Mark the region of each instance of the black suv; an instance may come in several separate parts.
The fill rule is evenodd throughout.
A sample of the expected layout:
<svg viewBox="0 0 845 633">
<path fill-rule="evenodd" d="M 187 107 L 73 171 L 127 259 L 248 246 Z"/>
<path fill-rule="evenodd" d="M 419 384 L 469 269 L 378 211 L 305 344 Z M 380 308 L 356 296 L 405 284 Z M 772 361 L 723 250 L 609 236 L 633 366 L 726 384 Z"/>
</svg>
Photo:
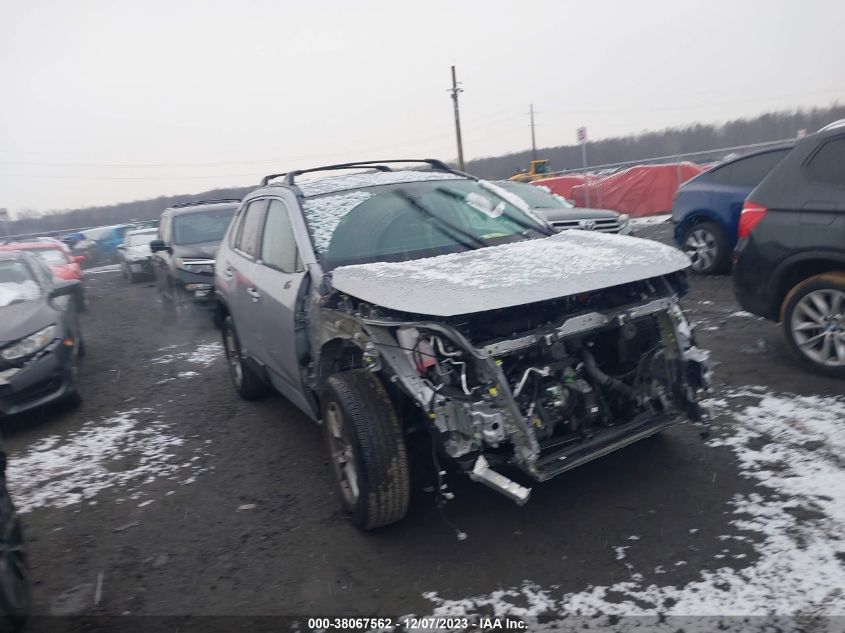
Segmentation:
<svg viewBox="0 0 845 633">
<path fill-rule="evenodd" d="M 737 297 L 745 309 L 768 319 L 781 322 L 788 346 L 795 355 L 823 374 L 845 378 L 845 120 L 830 125 L 800 141 L 795 148 L 750 194 L 744 205 L 739 225 L 739 237 L 734 274 L 734 286 Z"/>
<path fill-rule="evenodd" d="M 191 202 L 172 206 L 163 211 L 159 226 L 158 239 L 151 242 L 152 266 L 164 310 L 175 311 L 191 305 L 203 308 L 214 308 L 213 291 L 214 259 L 220 243 L 239 205 L 239 200 L 228 199 Z"/>
</svg>

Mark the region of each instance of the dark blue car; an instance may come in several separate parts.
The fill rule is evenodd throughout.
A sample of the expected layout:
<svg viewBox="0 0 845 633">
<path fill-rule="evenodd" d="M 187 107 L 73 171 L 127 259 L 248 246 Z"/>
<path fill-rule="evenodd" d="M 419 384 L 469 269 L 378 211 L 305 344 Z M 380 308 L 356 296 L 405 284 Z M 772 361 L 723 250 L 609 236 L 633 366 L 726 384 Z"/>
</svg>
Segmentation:
<svg viewBox="0 0 845 633">
<path fill-rule="evenodd" d="M 791 151 L 792 146 L 778 146 L 738 157 L 724 162 L 692 179 L 681 186 L 674 199 L 672 216 L 676 243 L 692 258 L 692 271 L 702 274 L 717 274 L 726 272 L 730 269 L 731 253 L 736 245 L 738 223 L 743 204 L 747 196 L 780 161 Z"/>
</svg>

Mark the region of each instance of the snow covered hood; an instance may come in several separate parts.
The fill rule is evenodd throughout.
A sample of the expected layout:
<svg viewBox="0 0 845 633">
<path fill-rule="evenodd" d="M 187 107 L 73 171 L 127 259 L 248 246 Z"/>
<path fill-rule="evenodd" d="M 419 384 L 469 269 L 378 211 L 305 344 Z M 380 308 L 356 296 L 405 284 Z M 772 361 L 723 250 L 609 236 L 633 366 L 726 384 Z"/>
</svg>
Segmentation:
<svg viewBox="0 0 845 633">
<path fill-rule="evenodd" d="M 338 267 L 332 273 L 332 285 L 339 291 L 362 300 L 394 310 L 444 317 L 516 306 L 595 290 L 671 273 L 688 267 L 691 263 L 686 255 L 672 247 L 646 239 L 576 230 L 571 230 L 543 239 L 525 241 L 435 257 L 395 263 L 376 263 Z"/>
</svg>

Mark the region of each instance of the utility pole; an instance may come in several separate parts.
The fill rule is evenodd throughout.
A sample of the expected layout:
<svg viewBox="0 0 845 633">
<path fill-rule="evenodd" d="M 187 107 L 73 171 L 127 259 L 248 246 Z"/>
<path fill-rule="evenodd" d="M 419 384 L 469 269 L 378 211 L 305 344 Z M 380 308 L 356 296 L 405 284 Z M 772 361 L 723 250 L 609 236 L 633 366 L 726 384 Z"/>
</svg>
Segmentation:
<svg viewBox="0 0 845 633">
<path fill-rule="evenodd" d="M 454 104 L 454 111 L 458 158 L 458 167 L 462 172 L 464 169 L 464 162 L 459 110 L 458 94 L 464 90 L 459 88 L 456 78 L 456 74 L 455 65 L 451 66 L 452 84 L 452 88 L 448 91 L 452 93 L 452 97 Z"/>
<path fill-rule="evenodd" d="M 530 106 L 530 119 L 531 133 L 532 155 L 532 160 L 537 160 L 537 156 L 535 135 L 534 112 L 532 103 Z"/>
</svg>

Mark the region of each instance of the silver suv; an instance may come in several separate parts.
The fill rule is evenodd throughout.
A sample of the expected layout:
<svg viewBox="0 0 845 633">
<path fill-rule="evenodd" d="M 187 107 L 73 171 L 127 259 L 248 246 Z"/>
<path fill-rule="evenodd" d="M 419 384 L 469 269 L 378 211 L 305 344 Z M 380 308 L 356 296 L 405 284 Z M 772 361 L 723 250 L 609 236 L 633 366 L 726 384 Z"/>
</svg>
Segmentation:
<svg viewBox="0 0 845 633">
<path fill-rule="evenodd" d="M 697 401 L 710 389 L 707 353 L 697 347 L 678 300 L 686 291 L 687 256 L 668 246 L 642 239 L 577 230 L 557 233 L 518 197 L 496 185 L 453 170 L 438 160 L 423 160 L 423 170 L 394 167 L 399 161 L 350 163 L 268 176 L 243 202 L 218 251 L 214 280 L 225 347 L 234 386 L 242 398 L 254 399 L 275 388 L 311 418 L 322 423 L 343 506 L 356 526 L 370 530 L 402 519 L 409 502 L 408 446 L 424 440 L 437 466 L 448 460 L 469 476 L 522 504 L 531 491 L 512 477 L 542 481 L 655 433 L 684 418 L 706 424 L 707 415 Z M 355 170 L 359 173 L 315 179 L 302 177 L 324 170 Z"/>
</svg>

